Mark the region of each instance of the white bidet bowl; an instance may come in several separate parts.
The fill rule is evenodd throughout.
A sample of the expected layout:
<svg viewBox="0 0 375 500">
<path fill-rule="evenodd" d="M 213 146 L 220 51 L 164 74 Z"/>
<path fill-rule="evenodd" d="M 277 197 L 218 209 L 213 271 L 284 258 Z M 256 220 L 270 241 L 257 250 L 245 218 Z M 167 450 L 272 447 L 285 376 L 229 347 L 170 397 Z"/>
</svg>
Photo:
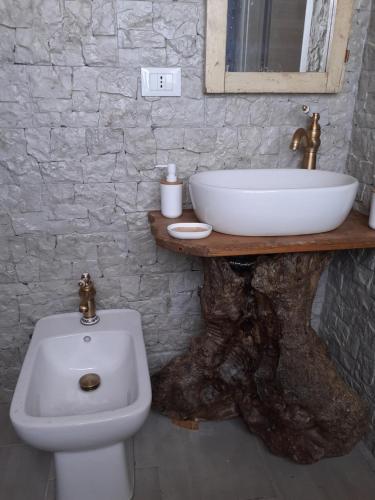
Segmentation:
<svg viewBox="0 0 375 500">
<path fill-rule="evenodd" d="M 133 467 L 131 449 L 131 438 L 143 424 L 148 415 L 151 403 L 151 386 L 139 313 L 131 310 L 100 310 L 100 323 L 89 327 L 80 325 L 80 313 L 54 315 L 41 319 L 36 325 L 22 368 L 11 405 L 10 416 L 16 430 L 22 439 L 34 447 L 54 452 L 57 475 L 57 492 L 59 500 L 127 500 L 131 498 L 133 486 Z M 100 378 L 100 387 L 90 392 L 84 392 L 79 385 L 80 377 L 88 373 L 97 373 Z"/>
</svg>

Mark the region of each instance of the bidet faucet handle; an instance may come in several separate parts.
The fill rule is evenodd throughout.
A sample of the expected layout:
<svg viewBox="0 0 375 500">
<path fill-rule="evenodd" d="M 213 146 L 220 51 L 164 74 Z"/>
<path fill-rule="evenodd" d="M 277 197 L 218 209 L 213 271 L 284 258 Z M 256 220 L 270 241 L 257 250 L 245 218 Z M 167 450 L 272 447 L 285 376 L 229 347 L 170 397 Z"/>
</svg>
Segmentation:
<svg viewBox="0 0 375 500">
<path fill-rule="evenodd" d="M 83 273 L 81 276 L 81 278 L 78 284 L 81 287 L 88 286 L 91 282 L 91 278 L 89 273 Z"/>
</svg>

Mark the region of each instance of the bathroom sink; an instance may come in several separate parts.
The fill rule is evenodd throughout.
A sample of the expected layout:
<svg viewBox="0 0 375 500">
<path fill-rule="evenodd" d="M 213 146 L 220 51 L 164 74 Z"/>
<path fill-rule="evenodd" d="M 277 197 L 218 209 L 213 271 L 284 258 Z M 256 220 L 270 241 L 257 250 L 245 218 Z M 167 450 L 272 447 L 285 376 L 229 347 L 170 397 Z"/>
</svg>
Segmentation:
<svg viewBox="0 0 375 500">
<path fill-rule="evenodd" d="M 267 236 L 312 234 L 330 231 L 341 225 L 348 215 L 353 205 L 358 187 L 358 182 L 354 177 L 344 174 L 318 170 L 292 169 L 242 169 L 201 172 L 189 178 L 189 190 L 195 214 L 200 221 L 212 225 L 214 230 L 226 234 L 245 236 Z"/>
</svg>

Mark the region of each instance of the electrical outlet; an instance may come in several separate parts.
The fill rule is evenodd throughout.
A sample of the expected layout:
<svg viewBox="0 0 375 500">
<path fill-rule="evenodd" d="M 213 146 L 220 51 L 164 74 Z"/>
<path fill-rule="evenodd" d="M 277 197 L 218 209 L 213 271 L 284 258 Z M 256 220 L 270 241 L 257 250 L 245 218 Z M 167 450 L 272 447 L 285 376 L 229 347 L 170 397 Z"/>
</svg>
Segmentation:
<svg viewBox="0 0 375 500">
<path fill-rule="evenodd" d="M 142 88 L 142 96 L 181 96 L 181 68 L 141 68 Z"/>
</svg>

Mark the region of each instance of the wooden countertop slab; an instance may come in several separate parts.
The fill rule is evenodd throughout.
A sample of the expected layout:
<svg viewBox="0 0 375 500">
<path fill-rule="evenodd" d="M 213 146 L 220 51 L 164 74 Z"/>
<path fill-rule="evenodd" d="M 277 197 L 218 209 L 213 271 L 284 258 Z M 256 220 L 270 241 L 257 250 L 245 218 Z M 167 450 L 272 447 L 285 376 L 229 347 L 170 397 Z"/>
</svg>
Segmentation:
<svg viewBox="0 0 375 500">
<path fill-rule="evenodd" d="M 175 239 L 169 236 L 166 228 L 170 224 L 178 222 L 197 222 L 193 210 L 184 210 L 182 216 L 176 219 L 170 219 L 163 217 L 159 211 L 149 212 L 148 216 L 152 233 L 158 245 L 166 249 L 180 253 L 203 257 L 251 255 L 321 251 L 328 251 L 350 249 L 375 248 L 375 230 L 368 228 L 368 216 L 352 211 L 344 223 L 336 230 L 324 233 L 298 236 L 278 236 L 268 237 L 260 236 L 256 237 L 232 236 L 213 231 L 208 238 L 197 240 L 183 240 Z"/>
</svg>

